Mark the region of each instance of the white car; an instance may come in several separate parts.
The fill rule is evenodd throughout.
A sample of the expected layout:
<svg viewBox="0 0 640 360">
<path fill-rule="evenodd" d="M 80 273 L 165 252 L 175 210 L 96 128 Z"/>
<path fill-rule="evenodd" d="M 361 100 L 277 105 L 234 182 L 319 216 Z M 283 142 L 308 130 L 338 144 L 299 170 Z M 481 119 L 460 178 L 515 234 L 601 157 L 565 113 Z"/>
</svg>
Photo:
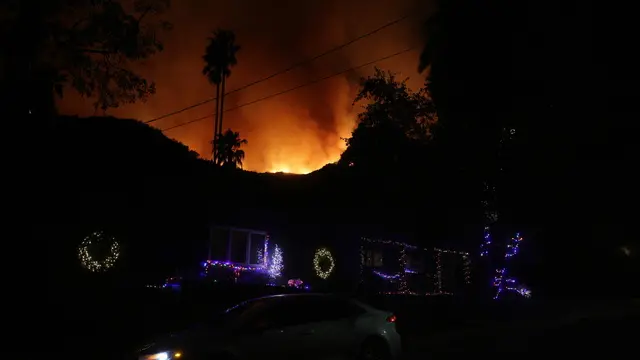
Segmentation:
<svg viewBox="0 0 640 360">
<path fill-rule="evenodd" d="M 313 294 L 296 294 L 264 297 L 246 301 L 225 311 L 219 320 L 160 340 L 143 348 L 138 355 L 140 360 L 196 360 L 293 359 L 330 359 L 349 358 L 378 360 L 393 360 L 399 358 L 401 351 L 401 339 L 396 330 L 394 314 L 378 310 L 354 300 L 331 295 Z"/>
</svg>

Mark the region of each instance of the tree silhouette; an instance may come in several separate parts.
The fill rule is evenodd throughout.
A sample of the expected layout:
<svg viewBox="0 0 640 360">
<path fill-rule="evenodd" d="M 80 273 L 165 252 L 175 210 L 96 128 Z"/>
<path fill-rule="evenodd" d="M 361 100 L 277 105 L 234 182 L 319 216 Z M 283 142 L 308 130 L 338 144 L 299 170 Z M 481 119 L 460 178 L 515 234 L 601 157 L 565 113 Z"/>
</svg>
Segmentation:
<svg viewBox="0 0 640 360">
<path fill-rule="evenodd" d="M 242 168 L 245 152 L 239 148 L 249 142 L 245 139 L 241 139 L 239 132 L 235 132 L 229 129 L 227 131 L 217 136 L 214 144 L 217 151 L 215 161 L 217 164 L 225 168 Z"/>
<path fill-rule="evenodd" d="M 3 15 L 0 31 L 1 40 L 5 49 L 0 56 L 1 73 L 4 93 L 11 92 L 13 100 L 6 105 L 21 113 L 49 113 L 55 111 L 55 95 L 62 97 L 65 87 L 71 87 L 84 96 L 95 99 L 95 107 L 103 110 L 139 100 L 145 100 L 155 92 L 155 85 L 128 68 L 133 61 L 146 59 L 164 49 L 157 36 L 161 31 L 170 29 L 170 24 L 164 21 L 147 21 L 167 10 L 171 0 L 135 0 L 131 12 L 118 0 L 77 0 L 21 1 L 3 1 L 0 11 Z"/>
<path fill-rule="evenodd" d="M 240 50 L 239 46 L 235 44 L 235 35 L 232 31 L 219 29 L 214 32 L 213 37 L 209 37 L 209 44 L 206 49 L 203 58 L 205 62 L 205 66 L 202 71 L 208 79 L 210 83 L 216 85 L 216 112 L 214 122 L 214 140 L 222 133 L 222 124 L 224 108 L 224 96 L 226 83 L 226 79 L 231 75 L 231 67 L 237 64 L 236 53 Z M 216 150 L 217 142 L 213 140 L 213 159 L 217 159 L 217 155 Z"/>
<path fill-rule="evenodd" d="M 417 148 L 425 144 L 431 136 L 431 129 L 437 119 L 436 110 L 425 86 L 415 93 L 407 87 L 406 80 L 400 81 L 396 79 L 395 74 L 376 68 L 373 76 L 361 79 L 360 90 L 354 102 L 366 101 L 363 112 L 358 115 L 358 124 L 350 138 L 346 139 L 347 149 L 342 155 L 340 162 L 352 166 L 367 168 L 406 164 L 412 157 Z"/>
</svg>

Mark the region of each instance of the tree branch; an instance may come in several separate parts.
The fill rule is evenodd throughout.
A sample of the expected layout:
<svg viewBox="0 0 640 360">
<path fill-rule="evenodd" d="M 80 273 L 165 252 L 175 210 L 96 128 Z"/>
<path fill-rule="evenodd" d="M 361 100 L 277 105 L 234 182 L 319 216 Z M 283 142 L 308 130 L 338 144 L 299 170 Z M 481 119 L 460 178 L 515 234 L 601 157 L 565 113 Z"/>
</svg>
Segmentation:
<svg viewBox="0 0 640 360">
<path fill-rule="evenodd" d="M 106 50 L 100 49 L 82 48 L 78 48 L 79 51 L 88 53 L 97 54 L 107 55 L 108 54 L 112 52 Z"/>
</svg>

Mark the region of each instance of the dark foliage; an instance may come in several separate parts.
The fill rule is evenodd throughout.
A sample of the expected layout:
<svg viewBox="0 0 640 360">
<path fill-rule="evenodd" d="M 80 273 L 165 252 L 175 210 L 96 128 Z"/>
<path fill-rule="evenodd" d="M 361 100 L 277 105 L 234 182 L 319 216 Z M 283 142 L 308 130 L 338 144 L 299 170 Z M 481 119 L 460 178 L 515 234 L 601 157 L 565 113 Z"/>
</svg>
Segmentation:
<svg viewBox="0 0 640 360">
<path fill-rule="evenodd" d="M 226 89 L 226 80 L 231 74 L 231 68 L 237 64 L 236 53 L 241 49 L 235 42 L 235 33 L 228 30 L 219 29 L 213 32 L 213 36 L 208 39 L 209 43 L 205 50 L 203 58 L 205 65 L 202 72 L 207 78 L 210 83 L 215 85 L 216 89 L 216 109 L 214 125 L 213 148 L 213 158 L 215 162 L 219 160 L 216 138 L 223 136 L 222 132 L 224 109 L 224 100 Z"/>
<path fill-rule="evenodd" d="M 478 202 L 482 197 L 481 184 L 487 180 L 497 184 L 498 205 L 501 213 L 501 233 L 522 230 L 529 239 L 521 255 L 531 257 L 527 262 L 532 265 L 544 258 L 544 266 L 531 266 L 536 285 L 555 288 L 551 292 L 589 292 L 596 283 L 615 281 L 617 290 L 623 291 L 625 281 L 602 269 L 612 263 L 620 242 L 635 242 L 629 208 L 638 198 L 637 175 L 628 168 L 640 151 L 630 134 L 638 131 L 637 122 L 628 121 L 638 112 L 629 101 L 629 94 L 637 94 L 637 90 L 626 85 L 630 76 L 637 73 L 637 66 L 627 66 L 631 58 L 624 43 L 632 37 L 620 11 L 610 18 L 606 8 L 586 2 L 446 0 L 439 3 L 440 9 L 427 25 L 421 68 L 428 68 L 432 92 L 442 127 L 436 140 L 451 162 L 462 164 L 476 185 Z M 503 130 L 516 128 L 516 136 L 506 158 L 497 157 Z M 560 273 L 572 278 L 567 284 L 556 281 Z M 610 45 L 607 39 L 615 39 L 616 46 Z"/>
<path fill-rule="evenodd" d="M 233 169 L 242 167 L 245 155 L 244 150 L 240 149 L 240 148 L 249 142 L 245 139 L 240 138 L 240 134 L 229 129 L 225 132 L 217 135 L 215 142 L 215 146 L 217 150 L 215 161 L 216 164 L 221 166 L 224 168 L 229 168 Z"/>
<path fill-rule="evenodd" d="M 158 37 L 160 33 L 171 28 L 169 23 L 156 18 L 169 7 L 169 0 L 135 0 L 131 12 L 127 11 L 121 0 L 28 0 L 3 2 L 0 8 L 2 14 L 0 35 L 5 49 L 1 58 L 3 99 L 10 93 L 16 101 L 9 102 L 2 107 L 8 110 L 14 109 L 16 114 L 32 113 L 49 114 L 54 111 L 54 96 L 62 97 L 64 91 L 70 88 L 87 97 L 95 100 L 95 107 L 103 110 L 124 104 L 146 99 L 156 91 L 154 84 L 131 70 L 131 62 L 146 59 L 164 49 Z"/>
<path fill-rule="evenodd" d="M 395 74 L 376 69 L 374 75 L 361 79 L 360 90 L 354 101 L 354 105 L 361 101 L 365 103 L 363 111 L 359 114 L 357 127 L 353 130 L 351 138 L 346 139 L 347 149 L 341 156 L 340 164 L 361 171 L 383 172 L 388 171 L 398 171 L 402 169 L 415 167 L 421 160 L 431 135 L 431 130 L 437 119 L 436 111 L 425 87 L 416 92 L 411 91 L 406 84 L 406 80 L 400 81 L 396 79 Z"/>
</svg>

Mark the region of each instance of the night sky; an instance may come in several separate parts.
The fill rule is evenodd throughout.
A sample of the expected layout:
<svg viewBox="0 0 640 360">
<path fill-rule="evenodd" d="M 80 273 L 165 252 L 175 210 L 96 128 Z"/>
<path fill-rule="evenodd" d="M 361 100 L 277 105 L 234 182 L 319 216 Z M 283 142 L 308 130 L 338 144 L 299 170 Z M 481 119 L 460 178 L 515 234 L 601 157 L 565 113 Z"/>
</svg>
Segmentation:
<svg viewBox="0 0 640 360">
<path fill-rule="evenodd" d="M 317 55 L 407 14 L 418 14 L 338 51 L 287 73 L 225 97 L 226 109 L 330 75 L 415 46 L 414 50 L 375 64 L 380 68 L 393 71 L 410 78 L 410 86 L 414 88 L 423 84 L 424 74 L 417 73 L 418 57 L 421 45 L 421 25 L 431 9 L 433 1 L 401 0 L 353 0 L 309 0 L 305 1 L 283 0 L 268 1 L 256 0 L 181 0 L 172 2 L 172 8 L 162 17 L 174 24 L 173 30 L 161 36 L 165 46 L 164 52 L 136 65 L 136 70 L 157 84 L 157 94 L 146 103 L 139 103 L 108 110 L 106 115 L 147 121 L 214 96 L 216 90 L 201 73 L 204 64 L 202 59 L 208 38 L 217 27 L 236 31 L 236 41 L 242 48 L 237 55 L 238 61 L 227 84 L 227 92 L 287 68 L 293 64 Z M 310 172 L 336 160 L 344 149 L 344 142 L 339 138 L 349 136 L 360 108 L 352 105 L 359 77 L 373 74 L 371 65 L 268 100 L 225 113 L 224 128 L 231 127 L 247 139 L 245 169 L 259 171 L 284 171 L 300 173 Z M 166 135 L 184 143 L 204 157 L 209 157 L 213 118 L 168 130 Z M 59 105 L 61 113 L 86 116 L 103 115 L 102 111 L 95 112 L 91 100 L 79 98 L 73 91 L 68 91 Z M 194 109 L 154 122 L 153 126 L 164 129 L 214 113 L 214 101 Z"/>
</svg>

